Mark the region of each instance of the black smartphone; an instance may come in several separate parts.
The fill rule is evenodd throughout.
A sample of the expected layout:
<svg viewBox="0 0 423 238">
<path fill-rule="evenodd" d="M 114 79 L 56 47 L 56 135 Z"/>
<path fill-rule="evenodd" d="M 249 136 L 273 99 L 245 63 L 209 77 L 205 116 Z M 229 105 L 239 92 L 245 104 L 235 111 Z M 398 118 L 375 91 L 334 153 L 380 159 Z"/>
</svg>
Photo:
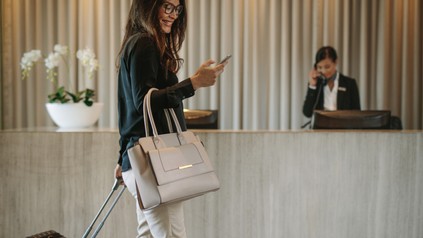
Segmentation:
<svg viewBox="0 0 423 238">
<path fill-rule="evenodd" d="M 229 60 L 232 56 L 233 55 L 228 55 L 217 64 L 222 64 Z"/>
</svg>

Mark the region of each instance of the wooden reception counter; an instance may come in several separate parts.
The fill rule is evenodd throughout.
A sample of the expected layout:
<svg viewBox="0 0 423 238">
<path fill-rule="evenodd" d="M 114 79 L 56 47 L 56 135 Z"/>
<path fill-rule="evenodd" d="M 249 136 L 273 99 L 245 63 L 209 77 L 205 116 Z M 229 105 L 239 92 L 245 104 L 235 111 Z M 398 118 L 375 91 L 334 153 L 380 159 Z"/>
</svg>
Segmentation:
<svg viewBox="0 0 423 238">
<path fill-rule="evenodd" d="M 185 202 L 185 219 L 189 238 L 285 237 L 359 238 L 419 238 L 423 237 L 423 131 L 215 131 L 197 131 L 204 142 L 221 182 L 221 190 Z M 81 237 L 110 191 L 114 180 L 113 173 L 117 159 L 119 137 L 116 130 L 91 130 L 75 132 L 58 132 L 51 128 L 0 131 L 0 164 L 1 170 L 0 203 L 0 237 L 23 237 L 49 230 L 54 230 L 67 237 Z M 104 225 L 98 237 L 135 237 L 136 229 L 135 202 L 126 191 Z"/>
</svg>

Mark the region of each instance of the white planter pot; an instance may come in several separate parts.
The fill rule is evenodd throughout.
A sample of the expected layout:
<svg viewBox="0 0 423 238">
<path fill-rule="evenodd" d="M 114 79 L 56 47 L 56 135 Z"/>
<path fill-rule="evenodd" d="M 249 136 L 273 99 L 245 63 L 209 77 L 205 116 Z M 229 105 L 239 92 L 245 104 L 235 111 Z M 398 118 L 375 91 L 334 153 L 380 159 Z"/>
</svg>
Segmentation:
<svg viewBox="0 0 423 238">
<path fill-rule="evenodd" d="M 86 106 L 84 103 L 80 102 L 81 103 L 68 103 L 64 104 L 56 103 L 46 103 L 46 107 L 49 114 L 54 123 L 61 128 L 71 129 L 78 128 L 85 128 L 93 126 L 99 118 L 103 107 L 103 103 L 95 103 L 90 107 Z"/>
</svg>

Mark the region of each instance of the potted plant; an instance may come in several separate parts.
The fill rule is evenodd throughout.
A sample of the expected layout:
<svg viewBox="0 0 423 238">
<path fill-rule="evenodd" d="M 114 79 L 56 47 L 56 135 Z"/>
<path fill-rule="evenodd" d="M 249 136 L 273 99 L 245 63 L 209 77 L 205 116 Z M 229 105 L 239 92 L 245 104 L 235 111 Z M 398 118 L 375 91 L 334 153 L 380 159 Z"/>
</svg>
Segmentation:
<svg viewBox="0 0 423 238">
<path fill-rule="evenodd" d="M 48 100 L 46 107 L 49 114 L 52 119 L 59 127 L 66 128 L 80 128 L 92 126 L 98 119 L 102 109 L 103 103 L 96 103 L 92 100 L 95 95 L 95 90 L 87 88 L 79 91 L 74 88 L 70 79 L 68 81 L 68 85 L 60 85 L 58 78 L 58 68 L 61 63 L 65 64 L 69 73 L 69 59 L 71 55 L 68 47 L 60 44 L 55 44 L 53 52 L 49 53 L 48 56 L 43 56 L 40 50 L 32 50 L 24 53 L 20 63 L 21 67 L 22 79 L 27 79 L 31 70 L 37 62 L 43 60 L 46 68 L 46 79 L 52 84 L 54 91 L 47 96 Z M 91 49 L 87 48 L 82 50 L 78 50 L 76 53 L 79 63 L 83 66 L 84 74 L 88 79 L 92 80 L 99 65 L 94 53 Z"/>
</svg>

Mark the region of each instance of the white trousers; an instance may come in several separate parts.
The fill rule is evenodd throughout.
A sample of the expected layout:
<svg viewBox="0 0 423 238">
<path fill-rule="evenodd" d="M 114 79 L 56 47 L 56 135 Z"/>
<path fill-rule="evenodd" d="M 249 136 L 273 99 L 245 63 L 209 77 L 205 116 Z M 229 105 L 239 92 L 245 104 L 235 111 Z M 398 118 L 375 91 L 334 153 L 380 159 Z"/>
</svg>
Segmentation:
<svg viewBox="0 0 423 238">
<path fill-rule="evenodd" d="M 182 202 L 173 203 L 168 205 L 161 205 L 155 208 L 147 210 L 142 210 L 139 206 L 137 200 L 137 195 L 136 191 L 134 175 L 132 169 L 122 173 L 122 176 L 128 190 L 132 195 L 135 199 L 136 203 L 136 209 L 138 224 L 138 234 L 137 238 L 186 238 L 186 233 L 185 229 L 184 220 L 183 206 Z"/>
</svg>

